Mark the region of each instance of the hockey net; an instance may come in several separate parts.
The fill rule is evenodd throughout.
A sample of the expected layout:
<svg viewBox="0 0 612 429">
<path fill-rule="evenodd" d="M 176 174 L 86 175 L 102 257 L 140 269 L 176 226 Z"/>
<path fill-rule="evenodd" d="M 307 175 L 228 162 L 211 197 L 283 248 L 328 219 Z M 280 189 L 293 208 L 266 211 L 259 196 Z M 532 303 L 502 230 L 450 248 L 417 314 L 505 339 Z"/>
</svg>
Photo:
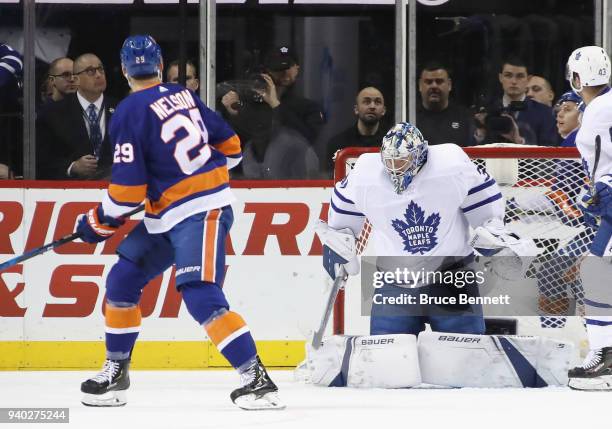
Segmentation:
<svg viewBox="0 0 612 429">
<path fill-rule="evenodd" d="M 583 291 L 579 276 L 579 263 L 588 250 L 593 233 L 582 224 L 579 211 L 575 202 L 586 181 L 582 168 L 578 152 L 575 148 L 554 148 L 501 144 L 464 148 L 474 163 L 486 168 L 487 172 L 495 178 L 506 200 L 505 221 L 508 229 L 522 236 L 532 237 L 542 252 L 530 267 L 526 274 L 537 290 L 537 316 L 517 317 L 517 333 L 523 335 L 542 335 L 567 339 L 584 348 L 584 328 L 581 320 Z M 378 152 L 380 148 L 346 148 L 339 152 L 335 161 L 334 181 L 338 181 L 346 176 L 360 155 L 370 152 Z M 359 311 L 345 304 L 345 291 L 341 291 L 335 304 L 333 330 L 335 334 L 341 334 L 351 330 L 344 322 L 355 317 L 345 318 L 345 312 Z M 367 254 L 371 227 L 367 219 L 358 241 L 359 253 Z"/>
</svg>

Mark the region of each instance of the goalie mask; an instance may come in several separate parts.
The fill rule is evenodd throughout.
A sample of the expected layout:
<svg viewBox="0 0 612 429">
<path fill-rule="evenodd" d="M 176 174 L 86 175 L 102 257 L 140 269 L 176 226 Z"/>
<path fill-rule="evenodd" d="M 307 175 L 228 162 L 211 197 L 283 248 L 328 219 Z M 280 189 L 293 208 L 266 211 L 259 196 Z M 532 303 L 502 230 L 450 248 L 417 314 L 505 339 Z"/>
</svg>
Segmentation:
<svg viewBox="0 0 612 429">
<path fill-rule="evenodd" d="M 603 48 L 596 46 L 585 46 L 573 51 L 568 60 L 566 70 L 566 78 L 575 92 L 580 92 L 583 88 L 608 84 L 610 79 L 611 65 L 609 57 Z M 575 81 L 577 76 L 579 79 L 579 85 Z"/>
<path fill-rule="evenodd" d="M 124 42 L 120 52 L 121 63 L 129 77 L 133 77 L 153 75 L 157 74 L 161 78 L 161 74 L 162 54 L 161 49 L 154 39 L 148 35 L 138 35 L 128 37 Z"/>
<path fill-rule="evenodd" d="M 400 122 L 390 129 L 383 139 L 381 150 L 381 157 L 384 167 L 394 186 L 396 193 L 400 194 L 409 186 L 417 172 L 425 163 L 427 159 L 428 143 L 423 137 L 420 131 L 412 124 L 405 122 Z"/>
</svg>

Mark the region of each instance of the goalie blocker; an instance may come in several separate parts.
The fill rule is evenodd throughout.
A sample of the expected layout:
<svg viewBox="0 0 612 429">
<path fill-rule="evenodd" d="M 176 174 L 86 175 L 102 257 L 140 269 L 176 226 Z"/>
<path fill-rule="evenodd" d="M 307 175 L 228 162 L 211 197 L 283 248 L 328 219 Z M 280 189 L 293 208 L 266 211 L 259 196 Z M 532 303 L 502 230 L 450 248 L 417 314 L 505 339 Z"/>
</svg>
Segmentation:
<svg viewBox="0 0 612 429">
<path fill-rule="evenodd" d="M 319 350 L 308 349 L 307 366 L 312 384 L 334 387 L 391 388 L 415 387 L 422 383 L 450 387 L 477 387 L 481 388 L 562 386 L 567 384 L 567 373 L 573 354 L 573 344 L 541 337 L 471 335 L 425 331 L 419 334 L 418 343 L 414 335 L 335 336 L 328 338 Z"/>
</svg>

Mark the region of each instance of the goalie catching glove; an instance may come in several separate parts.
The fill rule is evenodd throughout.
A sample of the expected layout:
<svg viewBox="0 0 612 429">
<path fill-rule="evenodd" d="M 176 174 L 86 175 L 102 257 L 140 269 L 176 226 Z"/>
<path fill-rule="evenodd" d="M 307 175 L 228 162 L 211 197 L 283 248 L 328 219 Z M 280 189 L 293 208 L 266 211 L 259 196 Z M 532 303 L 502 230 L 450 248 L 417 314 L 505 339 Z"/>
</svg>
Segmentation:
<svg viewBox="0 0 612 429">
<path fill-rule="evenodd" d="M 515 280 L 523 278 L 531 262 L 531 259 L 539 254 L 540 250 L 531 238 L 521 238 L 516 234 L 508 231 L 505 227 L 501 219 L 494 218 L 489 220 L 483 225 L 476 228 L 470 244 L 477 252 L 486 257 L 493 256 L 491 266 L 492 271 L 500 277 L 506 280 Z"/>
<path fill-rule="evenodd" d="M 340 267 L 343 266 L 348 275 L 357 275 L 360 270 L 359 260 L 356 250 L 356 240 L 352 231 L 348 228 L 344 228 L 339 230 L 332 228 L 324 221 L 318 220 L 315 226 L 315 231 L 319 237 L 323 245 L 323 264 L 325 269 L 333 280 L 340 272 Z"/>
<path fill-rule="evenodd" d="M 77 225 L 76 232 L 80 234 L 82 241 L 89 243 L 97 243 L 110 238 L 125 221 L 123 218 L 115 218 L 105 215 L 100 204 L 97 207 L 90 209 L 87 213 L 82 215 L 79 220 Z"/>
</svg>

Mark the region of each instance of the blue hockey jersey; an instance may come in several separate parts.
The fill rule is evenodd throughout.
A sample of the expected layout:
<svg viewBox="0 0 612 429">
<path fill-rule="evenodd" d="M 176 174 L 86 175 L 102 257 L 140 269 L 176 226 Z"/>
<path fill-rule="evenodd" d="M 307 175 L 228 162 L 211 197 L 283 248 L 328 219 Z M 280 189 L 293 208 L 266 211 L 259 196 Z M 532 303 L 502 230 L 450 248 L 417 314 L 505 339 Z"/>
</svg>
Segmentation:
<svg viewBox="0 0 612 429">
<path fill-rule="evenodd" d="M 229 187 L 228 169 L 238 164 L 241 159 L 240 141 L 228 124 L 217 114 L 211 110 L 191 91 L 175 84 L 160 84 L 132 93 L 119 104 L 111 120 L 109 131 L 114 152 L 111 182 L 102 203 L 104 211 L 109 216 L 118 217 L 145 201 L 145 225 L 150 233 L 165 232 L 190 215 L 230 204 L 234 199 Z"/>
</svg>

